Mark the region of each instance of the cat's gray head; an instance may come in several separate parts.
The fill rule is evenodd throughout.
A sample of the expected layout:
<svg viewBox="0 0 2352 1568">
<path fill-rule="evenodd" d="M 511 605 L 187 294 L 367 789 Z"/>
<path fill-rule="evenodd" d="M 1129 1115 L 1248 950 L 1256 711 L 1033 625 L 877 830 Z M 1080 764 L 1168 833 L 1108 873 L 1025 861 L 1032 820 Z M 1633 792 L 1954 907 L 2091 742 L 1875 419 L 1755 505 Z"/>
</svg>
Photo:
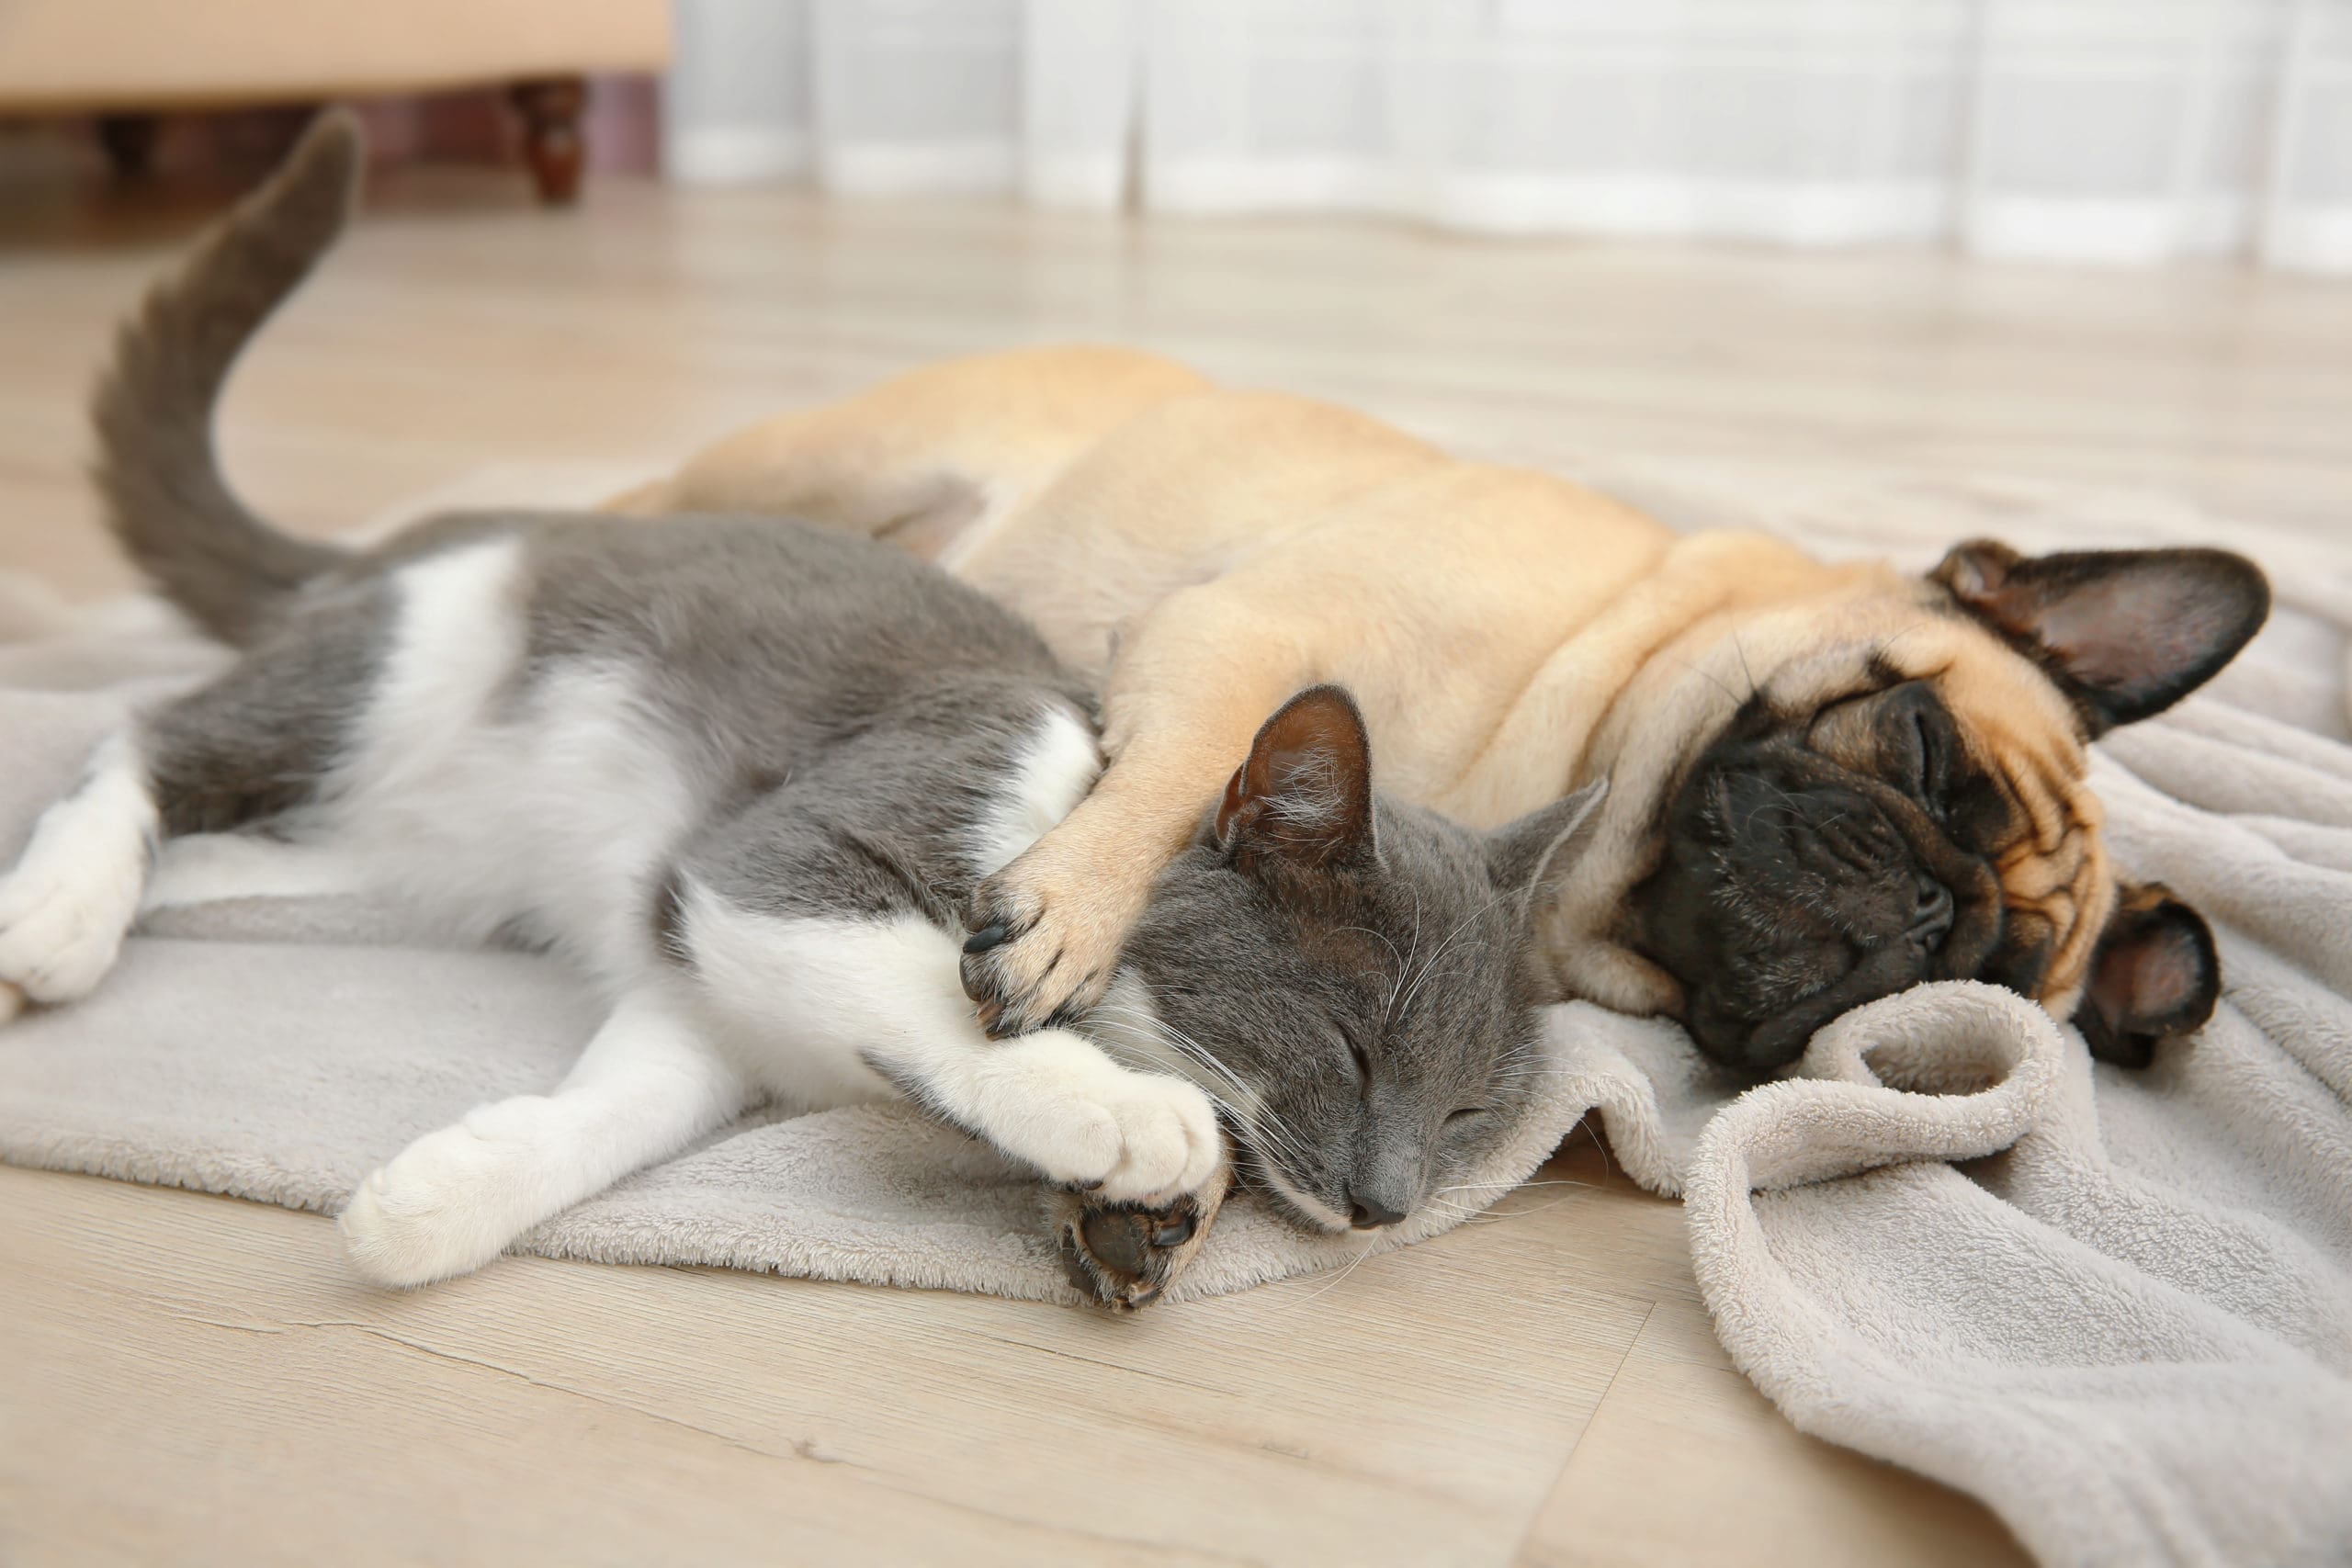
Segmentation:
<svg viewBox="0 0 2352 1568">
<path fill-rule="evenodd" d="M 1535 1010 L 1543 999 L 1530 920 L 1580 850 L 1598 785 L 1487 835 L 1374 794 L 1366 729 L 1349 694 L 1328 684 L 1300 693 L 1269 719 L 1194 840 L 1157 883 L 1148 911 L 1125 949 L 1120 981 L 1086 1026 L 1107 1048 L 1183 1070 L 1220 1102 L 1242 1172 L 1301 1224 L 1324 1231 L 1396 1224 L 1446 1191 L 1519 1123 L 1544 1070 Z"/>
</svg>

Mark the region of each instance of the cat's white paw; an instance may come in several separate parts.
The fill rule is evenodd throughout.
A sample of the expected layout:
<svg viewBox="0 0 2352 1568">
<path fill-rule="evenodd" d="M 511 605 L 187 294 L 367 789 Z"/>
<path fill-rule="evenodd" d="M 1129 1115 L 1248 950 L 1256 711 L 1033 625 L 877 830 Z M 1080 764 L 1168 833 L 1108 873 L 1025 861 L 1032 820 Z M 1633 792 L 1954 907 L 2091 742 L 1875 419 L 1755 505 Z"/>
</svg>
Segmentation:
<svg viewBox="0 0 2352 1568">
<path fill-rule="evenodd" d="M 76 1000 L 94 990 L 115 963 L 137 909 L 147 867 L 146 841 L 135 823 L 126 831 L 122 822 L 79 821 L 72 812 L 53 827 L 46 824 L 17 867 L 0 882 L 0 990 L 13 991 L 19 1008 L 25 999 L 51 1004 Z M 16 1010 L 0 1003 L 0 1022 Z"/>
<path fill-rule="evenodd" d="M 1174 1077 L 1132 1071 L 1112 1062 L 1088 1041 L 1050 1030 L 998 1045 L 990 1059 L 981 1130 L 1006 1151 L 1035 1164 L 1052 1180 L 1089 1189 L 1104 1201 L 1161 1201 L 1198 1190 L 1218 1168 L 1221 1147 L 1214 1107 L 1197 1086 Z"/>
<path fill-rule="evenodd" d="M 360 1273 L 380 1284 L 407 1289 L 471 1271 L 491 1261 L 530 1223 L 531 1144 L 503 1128 L 504 1104 L 481 1108 L 459 1123 L 425 1136 L 360 1182 L 337 1221 L 352 1262 Z"/>
</svg>

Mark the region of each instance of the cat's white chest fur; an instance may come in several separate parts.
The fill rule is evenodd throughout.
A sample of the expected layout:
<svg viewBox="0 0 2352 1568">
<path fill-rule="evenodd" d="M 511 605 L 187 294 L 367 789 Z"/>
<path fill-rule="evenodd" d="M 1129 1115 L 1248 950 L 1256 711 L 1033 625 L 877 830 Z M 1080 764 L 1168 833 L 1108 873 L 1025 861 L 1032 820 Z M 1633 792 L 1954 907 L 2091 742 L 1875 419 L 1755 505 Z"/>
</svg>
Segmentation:
<svg viewBox="0 0 2352 1568">
<path fill-rule="evenodd" d="M 1071 713 L 1057 706 L 1046 710 L 1001 790 L 976 824 L 970 859 L 976 875 L 985 878 L 1002 869 L 1066 818 L 1091 789 L 1102 768 L 1100 748 L 1092 732 Z"/>
</svg>

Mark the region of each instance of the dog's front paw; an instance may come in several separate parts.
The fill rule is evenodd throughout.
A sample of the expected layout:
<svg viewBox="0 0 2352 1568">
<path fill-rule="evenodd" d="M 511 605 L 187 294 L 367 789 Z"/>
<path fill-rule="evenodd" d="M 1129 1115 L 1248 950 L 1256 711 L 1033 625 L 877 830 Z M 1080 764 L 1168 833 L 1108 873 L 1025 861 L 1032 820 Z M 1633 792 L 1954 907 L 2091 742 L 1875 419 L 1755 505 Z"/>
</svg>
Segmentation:
<svg viewBox="0 0 2352 1568">
<path fill-rule="evenodd" d="M 1060 1191 L 1050 1196 L 1048 1215 L 1063 1268 L 1073 1285 L 1096 1303 L 1122 1313 L 1136 1311 L 1158 1299 L 1192 1262 L 1204 1243 L 1230 1185 L 1223 1171 L 1197 1190 L 1158 1206 L 1109 1201 L 1092 1193 Z"/>
<path fill-rule="evenodd" d="M 976 1004 L 982 1025 L 993 1038 L 1017 1035 L 1068 1021 L 1101 1001 L 1157 864 L 1144 868 L 1139 890 L 1134 857 L 1096 865 L 1081 849 L 1065 850 L 1052 834 L 981 886 L 974 895 L 961 966 L 962 987 Z"/>
<path fill-rule="evenodd" d="M 1063 1031 L 1046 1031 L 999 1046 L 987 1065 L 977 1111 L 978 1129 L 1006 1152 L 1035 1165 L 1049 1180 L 1086 1190 L 1107 1201 L 1157 1202 L 1195 1190 L 1210 1179 L 1224 1159 L 1214 1105 L 1197 1086 L 1172 1076 L 1134 1071 L 1114 1064 L 1090 1042 Z"/>
<path fill-rule="evenodd" d="M 489 1106 L 471 1113 L 463 1122 L 424 1136 L 359 1184 L 337 1221 L 351 1260 L 360 1273 L 379 1284 L 407 1289 L 469 1272 L 494 1259 L 528 1222 L 514 1217 L 529 1189 L 527 1145 L 502 1134 L 495 1123 L 503 1106 Z"/>
</svg>

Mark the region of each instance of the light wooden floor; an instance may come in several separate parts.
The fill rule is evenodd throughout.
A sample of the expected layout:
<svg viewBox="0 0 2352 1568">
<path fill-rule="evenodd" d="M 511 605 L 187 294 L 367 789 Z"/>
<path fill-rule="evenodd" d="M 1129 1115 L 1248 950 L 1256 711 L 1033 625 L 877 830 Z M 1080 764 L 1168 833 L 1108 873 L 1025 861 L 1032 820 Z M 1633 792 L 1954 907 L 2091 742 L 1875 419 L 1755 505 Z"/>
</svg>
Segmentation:
<svg viewBox="0 0 2352 1568">
<path fill-rule="evenodd" d="M 1593 1563 L 2003 1562 L 2016 1548 L 1973 1502 L 1794 1433 L 1726 1363 L 1696 1296 L 1675 1207 L 1633 1190 L 1584 1138 L 1494 1219 L 1349 1273 L 1119 1322 L 1011 1303 L 689 1270 L 633 1270 L 514 1259 L 438 1291 L 395 1299 L 346 1280 L 322 1219 L 201 1196 L 0 1169 L 0 1562 L 1074 1561 Z M 1363 402 L 1444 439 L 1531 460 L 1611 451 L 2145 482 L 2240 513 L 2321 525 L 2352 491 L 2352 311 L 2341 288 L 2223 272 L 2120 276 L 1995 269 L 1909 254 L 1803 258 L 1728 250 L 1485 244 L 1339 224 L 1146 225 L 1021 214 L 994 205 L 847 205 L 604 185 L 571 217 L 511 206 L 512 182 L 447 175 L 397 184 L 238 380 L 225 426 L 231 465 L 265 512 L 325 530 L 487 463 L 550 457 L 662 458 L 737 421 L 940 355 L 1023 340 L 1104 337 L 1170 349 L 1227 375 Z M 76 595 L 119 585 L 82 484 L 81 398 L 110 323 L 187 225 L 187 210 L 49 186 L 0 198 L 0 567 L 31 568 Z"/>
</svg>

